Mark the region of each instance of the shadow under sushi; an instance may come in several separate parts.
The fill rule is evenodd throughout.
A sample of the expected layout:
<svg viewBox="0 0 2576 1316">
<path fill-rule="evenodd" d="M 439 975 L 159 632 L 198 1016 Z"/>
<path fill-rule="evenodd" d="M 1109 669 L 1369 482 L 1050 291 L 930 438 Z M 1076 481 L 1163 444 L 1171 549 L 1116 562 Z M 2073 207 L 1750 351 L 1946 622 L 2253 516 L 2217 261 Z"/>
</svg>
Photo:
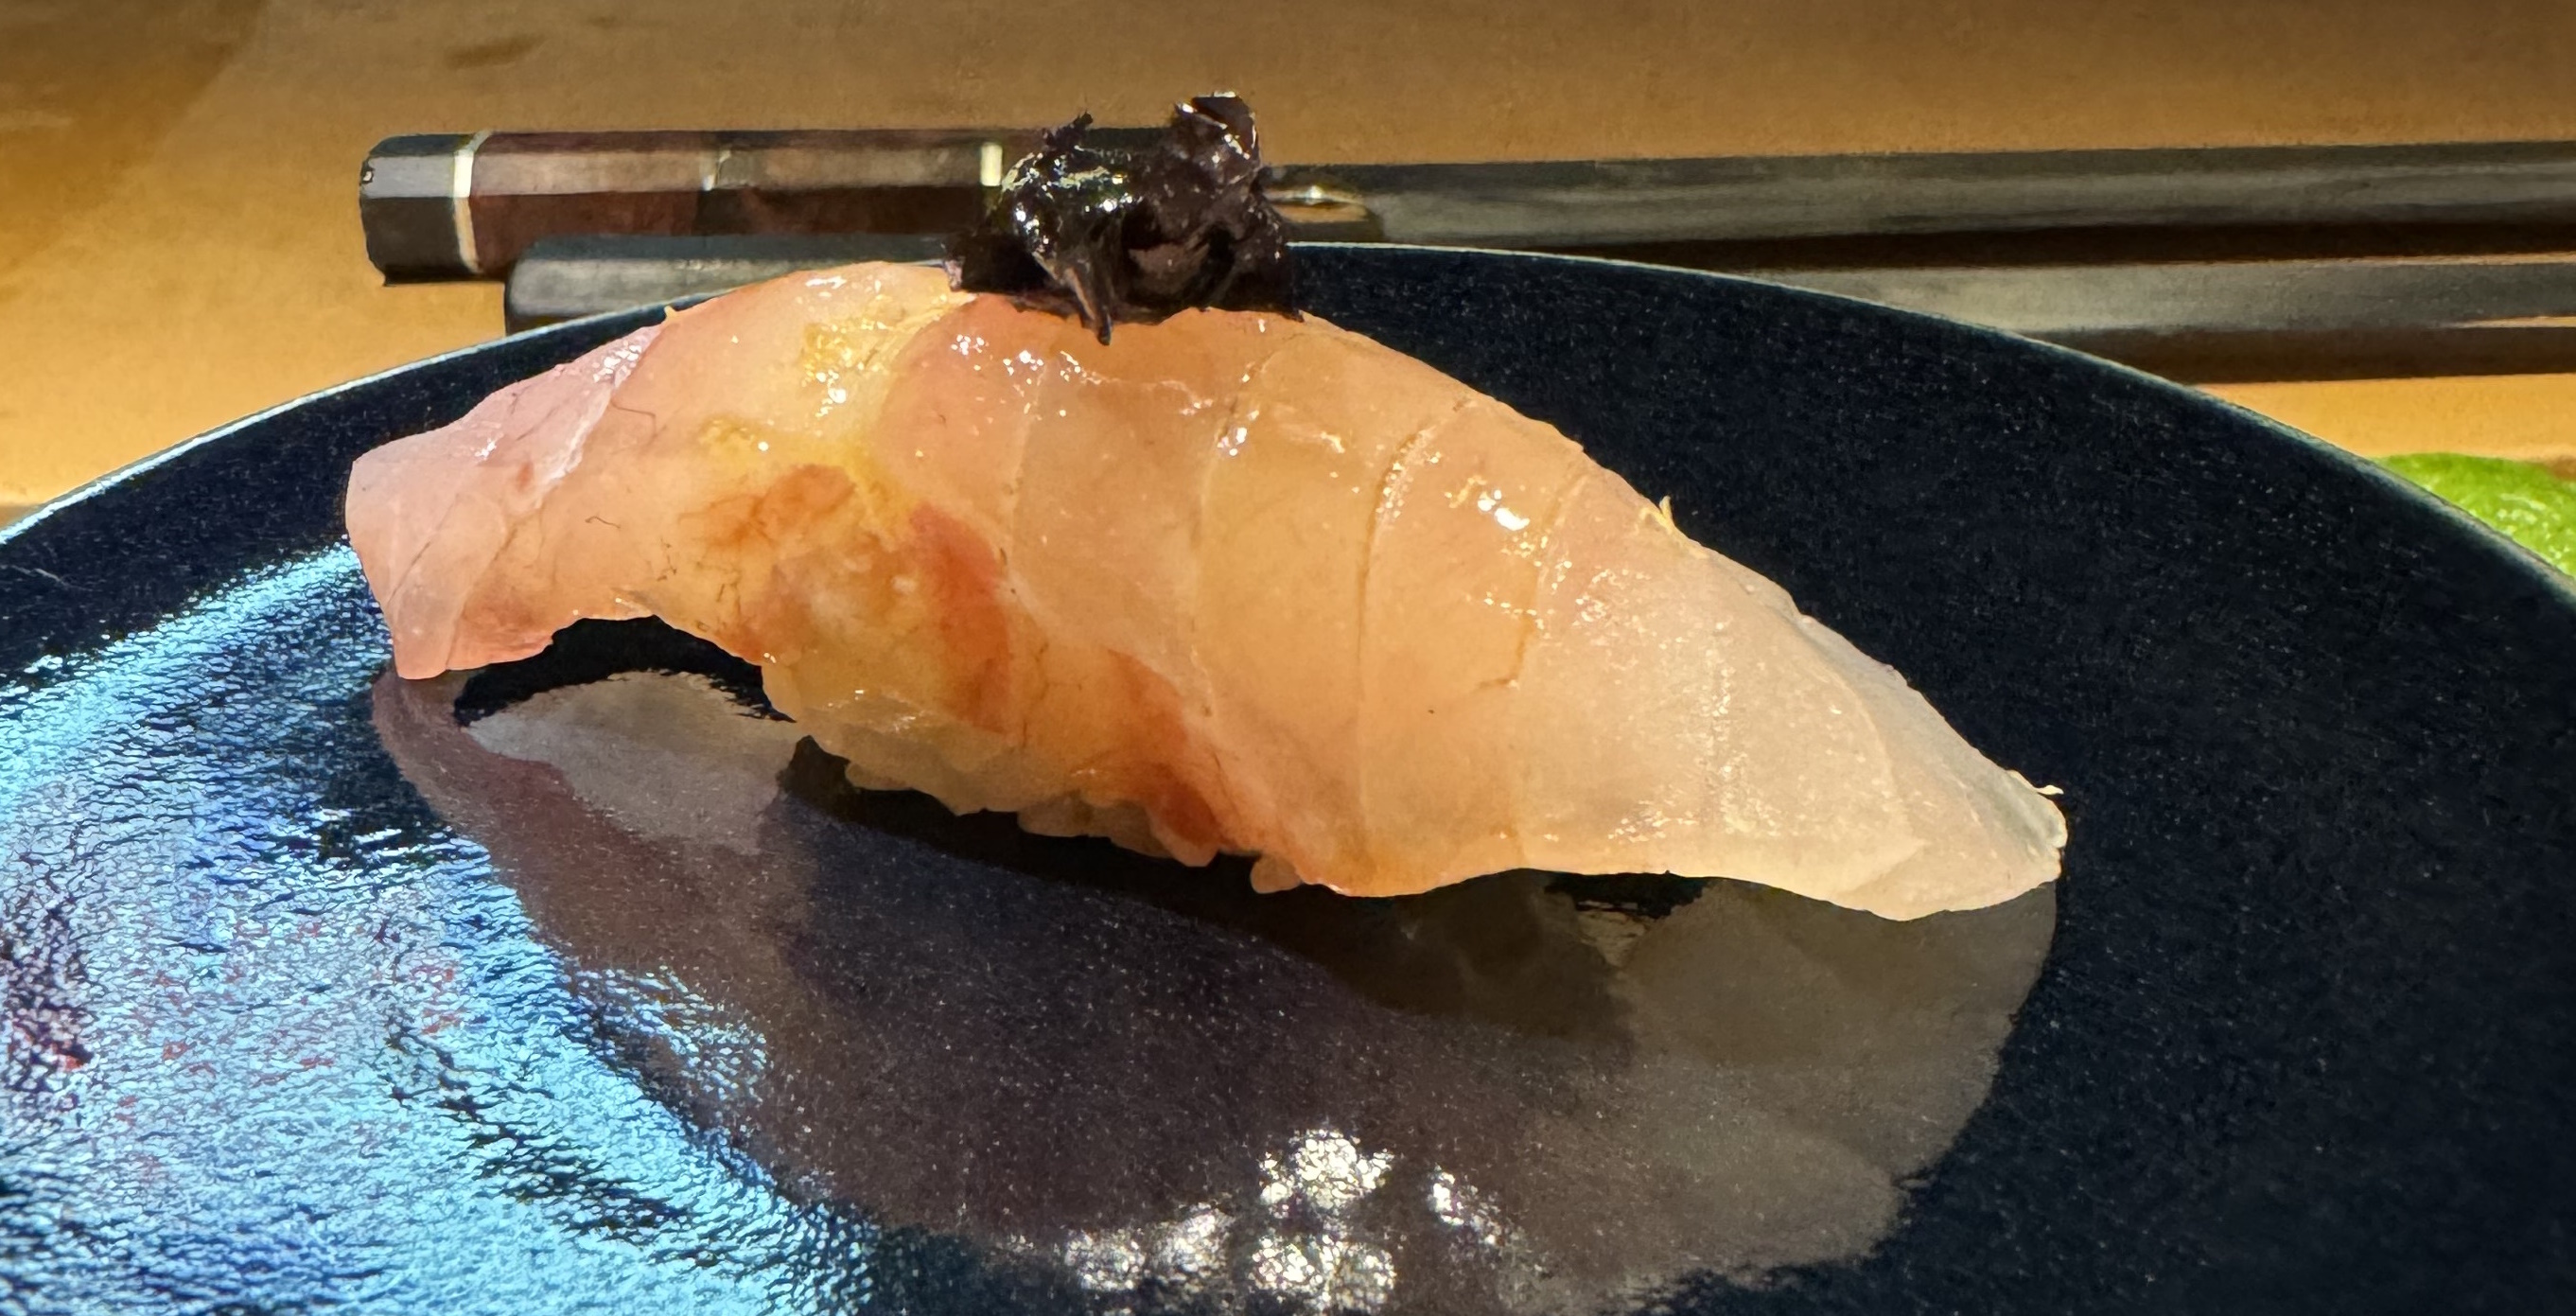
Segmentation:
<svg viewBox="0 0 2576 1316">
<path fill-rule="evenodd" d="M 913 841 L 965 862 L 1146 903 L 1283 950 L 1314 963 L 1375 1003 L 1414 1013 L 1472 1018 L 1541 1036 L 1600 1039 L 1617 1037 L 1619 1008 L 1606 959 L 1574 933 L 1571 902 L 1537 899 L 1552 887 L 1549 874 L 1511 874 L 1400 899 L 1353 899 L 1310 886 L 1264 896 L 1251 888 L 1248 860 L 1224 856 L 1202 869 L 1154 859 L 1090 838 L 1052 838 L 1024 832 L 1008 814 L 957 815 L 917 792 L 863 791 L 847 782 L 843 762 L 808 741 L 801 742 L 781 779 L 785 793 L 847 823 Z M 1696 880 L 1651 879 L 1688 890 L 1629 901 L 1636 911 L 1676 908 L 1698 894 Z"/>
<path fill-rule="evenodd" d="M 756 689 L 756 672 L 655 623 L 584 623 L 544 655 L 457 681 L 379 684 L 377 724 L 397 762 L 453 827 L 485 846 L 596 1011 L 603 1038 L 696 1119 L 738 1142 L 786 1182 L 882 1221 L 957 1235 L 999 1267 L 1029 1267 L 1115 1305 L 1541 1311 L 1645 1295 L 1697 1271 L 1737 1275 L 1862 1253 L 1895 1222 L 1905 1182 L 1937 1158 L 1982 1099 L 1998 1048 L 2045 952 L 2055 912 L 2046 889 L 1997 909 L 1896 924 L 1741 883 L 1506 874 L 1399 900 L 1351 900 L 1315 890 L 1256 896 L 1238 861 L 1193 870 L 1096 842 L 1031 836 L 1000 815 L 954 816 L 926 796 L 850 788 L 836 761 L 778 724 L 724 714 L 767 750 L 717 753 L 674 740 L 674 727 Z M 762 752 L 781 758 L 753 817 L 675 829 L 669 819 L 740 793 Z M 613 681 L 633 671 L 694 672 L 708 683 Z"/>
</svg>

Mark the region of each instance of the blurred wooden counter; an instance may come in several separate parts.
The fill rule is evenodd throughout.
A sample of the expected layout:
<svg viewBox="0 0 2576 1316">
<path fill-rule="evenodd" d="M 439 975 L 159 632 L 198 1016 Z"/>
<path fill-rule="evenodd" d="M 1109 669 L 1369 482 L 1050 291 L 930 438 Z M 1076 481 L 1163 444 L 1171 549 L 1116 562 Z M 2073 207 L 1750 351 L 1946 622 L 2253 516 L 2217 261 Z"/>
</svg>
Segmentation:
<svg viewBox="0 0 2576 1316">
<path fill-rule="evenodd" d="M 354 173 L 367 146 L 392 132 L 483 128 L 924 125 L 1054 121 L 1083 106 L 1113 120 L 1146 121 L 1173 97 L 1222 86 L 1250 97 L 1279 156 L 1368 160 L 2576 137 L 2576 4 L 2565 0 L 2173 0 L 2167 4 L 2071 5 L 2054 0 L 1635 0 L 1622 4 L 1344 0 L 1212 6 L 1145 0 L 875 4 L 849 0 L 557 0 L 538 11 L 506 0 L 8 0 L 0 6 L 0 503 L 35 501 L 208 427 L 311 390 L 498 333 L 497 286 L 382 287 L 360 251 Z M 2226 396 L 2366 453 L 2437 449 L 2562 458 L 2576 454 L 2576 375 L 2227 387 Z"/>
</svg>

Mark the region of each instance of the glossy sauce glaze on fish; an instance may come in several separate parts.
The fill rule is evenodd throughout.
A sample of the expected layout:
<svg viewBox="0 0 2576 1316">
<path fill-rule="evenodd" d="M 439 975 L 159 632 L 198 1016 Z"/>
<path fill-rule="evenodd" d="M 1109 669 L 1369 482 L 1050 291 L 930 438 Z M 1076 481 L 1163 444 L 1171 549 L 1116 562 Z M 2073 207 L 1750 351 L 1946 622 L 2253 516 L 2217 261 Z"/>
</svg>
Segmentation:
<svg viewBox="0 0 2576 1316">
<path fill-rule="evenodd" d="M 1896 918 L 1996 903 L 2055 876 L 2064 826 L 2050 801 L 1967 746 L 1903 680 L 1797 610 L 1778 586 L 1684 537 L 1662 511 L 1564 437 L 1408 357 L 1320 321 L 1258 312 L 1188 311 L 1098 340 L 1079 323 L 996 296 L 958 293 L 932 268 L 867 264 L 759 285 L 715 300 L 495 395 L 453 426 L 382 447 L 359 461 L 348 497 L 349 528 L 409 678 L 527 656 L 575 618 L 654 615 L 762 666 L 769 697 L 868 786 L 920 788 L 957 810 L 1013 810 L 1032 831 L 1095 834 L 1199 864 L 1221 851 L 1260 853 L 1255 880 L 1384 896 L 1513 868 L 1737 876 Z"/>
</svg>

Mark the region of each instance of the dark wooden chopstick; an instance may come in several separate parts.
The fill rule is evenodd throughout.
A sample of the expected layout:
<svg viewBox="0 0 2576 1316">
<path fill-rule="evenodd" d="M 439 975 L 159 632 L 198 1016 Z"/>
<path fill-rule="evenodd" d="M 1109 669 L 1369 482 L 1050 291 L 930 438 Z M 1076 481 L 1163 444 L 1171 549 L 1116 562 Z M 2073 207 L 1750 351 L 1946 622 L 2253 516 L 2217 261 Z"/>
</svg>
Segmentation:
<svg viewBox="0 0 2576 1316">
<path fill-rule="evenodd" d="M 2188 382 L 2516 373 L 2566 368 L 2576 362 L 2576 255 L 2501 258 L 1738 270 L 1752 277 L 1944 315 L 2068 346 Z M 936 239 L 882 235 L 547 239 L 525 254 L 508 277 L 505 307 L 512 330 L 633 306 L 675 301 L 801 270 L 866 259 L 936 259 Z"/>
<path fill-rule="evenodd" d="M 1373 165 L 1285 164 L 1274 167 L 1267 187 L 1305 236 L 1447 245 L 1586 250 L 1657 244 L 1738 244 L 2092 233 L 2113 244 L 2153 239 L 2179 259 L 2258 239 L 2289 255 L 2341 240 L 2340 254 L 2353 254 L 2357 232 L 2378 255 L 2457 245 L 2576 245 L 2576 142 L 2506 142 L 2379 146 L 2286 147 Z M 1034 144 L 1033 131 L 992 129 L 768 132 L 508 133 L 392 138 L 378 146 L 362 175 L 360 207 L 372 259 L 389 275 L 408 278 L 499 278 L 539 238 L 607 233 L 660 235 L 946 233 L 972 220 L 1003 166 Z"/>
</svg>

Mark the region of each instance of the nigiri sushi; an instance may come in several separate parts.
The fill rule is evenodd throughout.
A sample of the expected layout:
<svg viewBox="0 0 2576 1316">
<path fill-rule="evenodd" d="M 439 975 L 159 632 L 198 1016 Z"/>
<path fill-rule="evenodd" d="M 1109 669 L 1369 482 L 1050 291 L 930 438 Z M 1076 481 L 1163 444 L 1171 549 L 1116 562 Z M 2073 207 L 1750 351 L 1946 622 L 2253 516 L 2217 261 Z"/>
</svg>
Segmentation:
<svg viewBox="0 0 2576 1316">
<path fill-rule="evenodd" d="M 779 279 L 716 298 L 493 395 L 454 424 L 377 448 L 355 464 L 346 503 L 350 538 L 388 621 L 397 672 L 412 679 L 529 656 L 575 619 L 656 616 L 760 666 L 767 696 L 866 787 L 921 789 L 958 811 L 1007 810 L 1037 833 L 1097 835 L 1190 864 L 1246 853 L 1264 890 L 1311 882 L 1353 895 L 1401 895 L 1508 869 L 1732 876 L 1897 919 L 1998 903 L 2056 876 L 2065 827 L 2051 800 L 1973 749 L 1900 677 L 1801 612 L 1777 585 L 1684 536 L 1666 513 L 1560 433 L 1398 352 L 1308 315 L 1206 304 L 1108 328 L 1119 282 L 1060 278 L 1076 320 L 1034 296 L 962 290 L 935 267 L 867 264 Z"/>
</svg>

